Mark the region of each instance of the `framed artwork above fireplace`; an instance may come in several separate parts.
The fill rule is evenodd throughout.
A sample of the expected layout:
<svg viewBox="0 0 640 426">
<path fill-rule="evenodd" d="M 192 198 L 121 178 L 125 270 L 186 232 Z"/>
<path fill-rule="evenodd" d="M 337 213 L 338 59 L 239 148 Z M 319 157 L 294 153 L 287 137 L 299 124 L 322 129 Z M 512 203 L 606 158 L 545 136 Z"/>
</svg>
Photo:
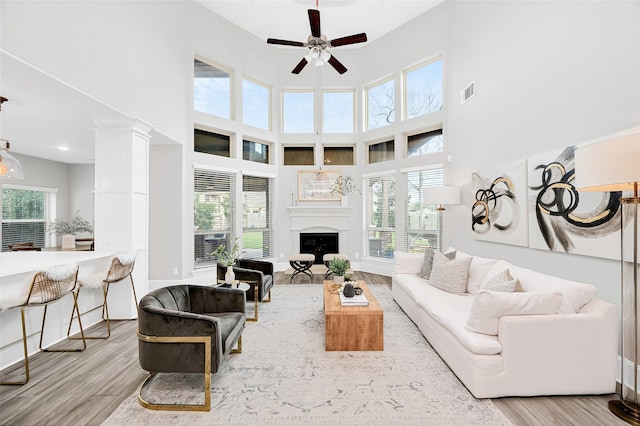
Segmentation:
<svg viewBox="0 0 640 426">
<path fill-rule="evenodd" d="M 340 201 L 342 195 L 338 192 L 332 193 L 331 189 L 336 179 L 342 175 L 341 171 L 310 170 L 306 171 L 302 170 L 298 172 L 298 201 Z"/>
</svg>

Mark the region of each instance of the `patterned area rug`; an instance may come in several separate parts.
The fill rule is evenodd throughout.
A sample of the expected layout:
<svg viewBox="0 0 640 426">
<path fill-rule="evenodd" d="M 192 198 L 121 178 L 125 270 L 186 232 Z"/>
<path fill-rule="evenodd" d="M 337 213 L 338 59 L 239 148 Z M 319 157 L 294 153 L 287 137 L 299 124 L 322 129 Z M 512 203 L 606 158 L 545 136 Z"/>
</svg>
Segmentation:
<svg viewBox="0 0 640 426">
<path fill-rule="evenodd" d="M 384 309 L 385 350 L 381 352 L 325 352 L 322 287 L 317 285 L 298 285 L 294 286 L 273 286 L 273 303 L 260 304 L 259 323 L 248 323 L 243 336 L 243 353 L 230 356 L 223 364 L 220 371 L 212 376 L 212 411 L 207 413 L 153 411 L 141 408 L 135 394 L 123 402 L 106 421 L 104 425 L 143 424 L 170 425 L 259 424 L 307 424 L 318 425 L 341 424 L 366 425 L 507 425 L 512 424 L 491 401 L 475 399 L 449 369 L 394 301 L 387 285 L 370 285 L 372 291 Z M 158 376 L 148 389 L 147 398 L 154 401 L 172 399 L 192 403 L 202 400 L 202 375 L 181 375 L 165 374 Z"/>
</svg>

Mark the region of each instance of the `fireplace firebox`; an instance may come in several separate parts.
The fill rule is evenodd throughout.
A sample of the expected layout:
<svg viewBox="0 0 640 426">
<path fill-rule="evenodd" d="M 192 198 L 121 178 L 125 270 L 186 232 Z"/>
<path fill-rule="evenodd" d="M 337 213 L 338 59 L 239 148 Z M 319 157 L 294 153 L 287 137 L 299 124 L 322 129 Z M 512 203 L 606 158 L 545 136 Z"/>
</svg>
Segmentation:
<svg viewBox="0 0 640 426">
<path fill-rule="evenodd" d="M 323 255 L 329 253 L 339 253 L 339 240 L 338 233 L 300 233 L 300 253 L 304 253 L 313 254 L 315 257 L 314 264 L 323 264 Z"/>
</svg>

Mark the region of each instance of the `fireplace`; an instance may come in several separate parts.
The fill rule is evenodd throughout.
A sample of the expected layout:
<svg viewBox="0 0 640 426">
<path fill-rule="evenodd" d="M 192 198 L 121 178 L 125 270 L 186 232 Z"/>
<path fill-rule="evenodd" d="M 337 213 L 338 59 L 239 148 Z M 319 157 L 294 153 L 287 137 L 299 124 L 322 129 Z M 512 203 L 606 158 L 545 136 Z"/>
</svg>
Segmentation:
<svg viewBox="0 0 640 426">
<path fill-rule="evenodd" d="M 323 264 L 323 255 L 329 253 L 339 253 L 339 233 L 300 233 L 300 253 L 306 253 L 313 254 L 315 257 L 314 264 Z"/>
</svg>

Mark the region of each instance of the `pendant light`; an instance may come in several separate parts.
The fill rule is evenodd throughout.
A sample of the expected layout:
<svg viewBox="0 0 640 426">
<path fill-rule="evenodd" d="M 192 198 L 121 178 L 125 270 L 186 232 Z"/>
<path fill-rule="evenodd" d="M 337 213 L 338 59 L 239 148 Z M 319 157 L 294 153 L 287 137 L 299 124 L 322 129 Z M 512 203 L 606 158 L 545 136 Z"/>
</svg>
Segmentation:
<svg viewBox="0 0 640 426">
<path fill-rule="evenodd" d="M 23 179 L 24 177 L 22 167 L 19 161 L 8 152 L 10 145 L 9 141 L 4 139 L 0 139 L 0 179 Z M 8 99 L 0 96 L 0 111 L 2 103 L 6 102 Z"/>
</svg>

